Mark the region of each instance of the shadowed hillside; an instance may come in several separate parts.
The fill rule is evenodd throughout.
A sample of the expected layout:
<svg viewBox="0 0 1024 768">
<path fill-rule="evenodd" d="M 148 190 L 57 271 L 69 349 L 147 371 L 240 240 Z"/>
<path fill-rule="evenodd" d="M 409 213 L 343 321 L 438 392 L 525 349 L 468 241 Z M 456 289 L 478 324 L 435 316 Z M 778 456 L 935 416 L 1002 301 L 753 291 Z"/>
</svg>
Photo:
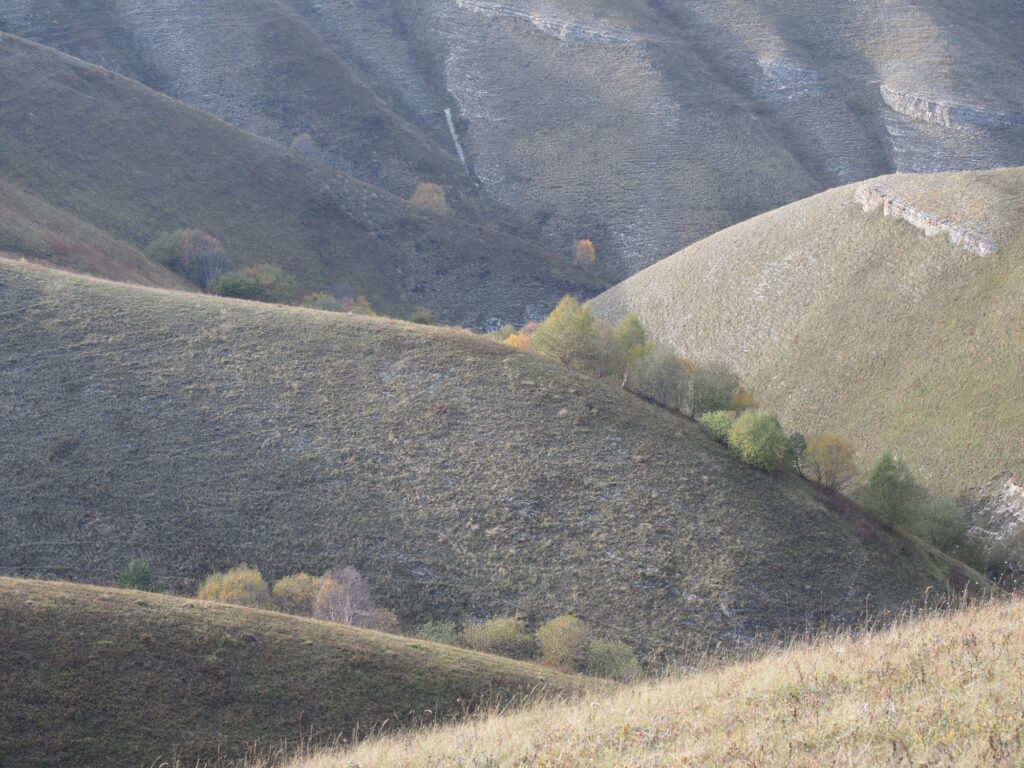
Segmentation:
<svg viewBox="0 0 1024 768">
<path fill-rule="evenodd" d="M 0 676 L 0 764 L 24 766 L 92 765 L 151 766 L 179 758 L 184 765 L 197 765 L 197 761 L 241 756 L 255 742 L 273 750 L 287 740 L 295 747 L 301 739 L 326 742 L 338 737 L 350 738 L 358 725 L 364 734 L 387 723 L 389 728 L 447 719 L 477 705 L 543 691 L 558 695 L 583 690 L 588 682 L 536 666 L 421 641 L 261 611 L 164 596 L 59 583 L 0 579 L 0 647 L 4 648 Z"/>
<path fill-rule="evenodd" d="M 1024 473 L 1024 403 L 1020 390 L 1024 356 L 1024 168 L 965 174 L 888 176 L 837 189 L 743 223 L 688 248 L 622 283 L 593 301 L 595 312 L 611 318 L 635 312 L 654 337 L 697 359 L 722 358 L 734 366 L 752 386 L 761 403 L 778 410 L 789 427 L 804 431 L 839 430 L 858 443 L 865 463 L 886 446 L 896 447 L 933 487 L 950 493 L 972 488 L 998 492 L 992 511 L 1005 517 L 1024 514 L 1019 488 L 1009 478 Z"/>
<path fill-rule="evenodd" d="M 538 622 L 569 611 L 651 656 L 691 654 L 710 640 L 729 645 L 822 622 L 851 620 L 921 598 L 926 589 L 962 588 L 969 577 L 953 560 L 877 526 L 856 509 L 786 474 L 766 474 L 741 463 L 693 425 L 600 381 L 464 332 L 112 284 L 0 261 L 0 366 L 6 383 L 0 395 L 0 572 L 109 582 L 133 556 L 147 559 L 157 577 L 179 590 L 193 589 L 200 577 L 244 561 L 274 578 L 301 570 L 316 573 L 351 563 L 367 576 L 382 604 L 410 623 L 442 618 L 471 619 L 518 612 Z"/>
<path fill-rule="evenodd" d="M 593 238 L 604 273 L 620 279 L 682 246 L 741 220 L 827 188 L 889 172 L 963 170 L 1024 163 L 1024 50 L 1018 1 L 951 2 L 790 0 L 758 4 L 695 0 L 653 3 L 648 0 L 379 0 L 375 2 L 233 0 L 99 3 L 64 0 L 9 0 L 0 11 L 0 26 L 125 73 L 196 107 L 286 145 L 302 131 L 316 138 L 318 159 L 407 196 L 416 180 L 445 183 L 466 214 L 499 204 L 545 247 L 566 254 L 575 238 Z M 455 140 L 465 149 L 467 170 L 460 167 Z"/>
<path fill-rule="evenodd" d="M 602 283 L 530 244 L 495 229 L 428 214 L 387 193 L 238 130 L 110 72 L 10 36 L 0 34 L 0 174 L 33 195 L 136 247 L 143 247 L 162 232 L 185 227 L 200 228 L 220 239 L 236 264 L 276 263 L 296 277 L 303 291 L 324 290 L 365 294 L 379 311 L 404 316 L 423 306 L 447 321 L 474 325 L 525 319 L 546 313 L 563 293 L 593 293 Z"/>
</svg>

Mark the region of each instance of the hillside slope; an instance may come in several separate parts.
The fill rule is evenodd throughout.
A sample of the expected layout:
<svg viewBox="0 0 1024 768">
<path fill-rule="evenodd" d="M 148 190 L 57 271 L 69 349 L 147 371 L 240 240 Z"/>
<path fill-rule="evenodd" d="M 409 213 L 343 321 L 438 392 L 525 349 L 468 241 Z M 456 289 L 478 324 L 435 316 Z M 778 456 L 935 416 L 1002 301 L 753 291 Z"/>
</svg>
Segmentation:
<svg viewBox="0 0 1024 768">
<path fill-rule="evenodd" d="M 886 446 L 897 448 L 934 488 L 951 492 L 1006 483 L 1007 477 L 1024 473 L 1024 398 L 1021 387 L 1024 364 L 1024 168 L 964 174 L 889 176 L 837 189 L 743 223 L 688 248 L 624 282 L 592 301 L 596 312 L 609 318 L 636 312 L 654 337 L 697 359 L 723 358 L 740 371 L 765 406 L 778 410 L 789 427 L 804 431 L 839 430 L 858 443 L 865 463 Z"/>
<path fill-rule="evenodd" d="M 220 239 L 236 264 L 277 263 L 296 277 L 302 289 L 365 294 L 378 310 L 405 317 L 419 307 L 427 307 L 449 322 L 483 325 L 494 319 L 513 321 L 544 314 L 565 293 L 596 293 L 602 283 L 530 244 L 495 229 L 425 213 L 386 192 L 304 158 L 297 153 L 252 136 L 124 78 L 43 47 L 0 34 L 0 174 L 24 190 L 136 247 L 143 247 L 162 232 L 184 227 L 200 228 Z"/>
<path fill-rule="evenodd" d="M 415 178 L 451 185 L 453 197 L 473 198 L 470 178 L 481 181 L 480 205 L 495 199 L 547 248 L 566 253 L 574 238 L 593 237 L 606 274 L 620 279 L 681 247 L 743 219 L 836 185 L 890 172 L 963 170 L 1024 163 L 1024 47 L 1019 0 L 957 2 L 789 0 L 767 4 L 631 0 L 380 0 L 376 2 L 194 0 L 93 2 L 65 0 L 8 0 L 0 11 L 0 27 L 116 69 L 198 107 L 287 145 L 299 131 L 311 132 L 322 147 L 319 159 L 405 195 Z M 467 171 L 460 169 L 456 139 L 465 151 Z"/>
<path fill-rule="evenodd" d="M 1016 601 L 988 605 L 939 617 L 904 620 L 892 629 L 853 639 L 842 637 L 797 645 L 754 662 L 652 684 L 568 705 L 546 705 L 521 713 L 484 719 L 448 728 L 403 734 L 364 744 L 356 750 L 294 761 L 288 768 L 400 768 L 475 765 L 536 765 L 570 767 L 753 765 L 787 767 L 940 765 L 970 767 L 1019 765 L 1024 728 L 1019 711 L 1024 672 L 1019 661 L 1024 648 L 1019 627 L 1024 618 L 1024 605 Z"/>
<path fill-rule="evenodd" d="M 191 590 L 204 575 L 245 561 L 272 577 L 353 564 L 370 580 L 382 604 L 410 623 L 448 617 L 465 620 L 519 612 L 536 622 L 570 611 L 648 654 L 683 655 L 713 640 L 729 645 L 826 621 L 844 621 L 919 599 L 927 589 L 961 588 L 969 577 L 951 560 L 910 540 L 887 533 L 860 513 L 787 474 L 763 474 L 739 462 L 695 427 L 614 387 L 465 332 L 111 284 L 0 261 L 0 366 L 5 382 L 0 401 L 0 573 L 110 582 L 131 557 L 144 557 L 158 578 L 176 589 Z"/>
<path fill-rule="evenodd" d="M 555 694 L 582 691 L 587 682 L 535 666 L 425 642 L 272 613 L 158 595 L 48 582 L 0 579 L 0 647 L 4 648 L 0 677 L 0 764 L 7 766 L 148 766 L 179 758 L 184 766 L 220 757 L 240 757 L 252 743 L 274 748 L 282 743 L 350 737 L 357 726 L 365 733 L 389 721 L 392 727 L 448 718 L 473 705 L 543 689 Z"/>
</svg>

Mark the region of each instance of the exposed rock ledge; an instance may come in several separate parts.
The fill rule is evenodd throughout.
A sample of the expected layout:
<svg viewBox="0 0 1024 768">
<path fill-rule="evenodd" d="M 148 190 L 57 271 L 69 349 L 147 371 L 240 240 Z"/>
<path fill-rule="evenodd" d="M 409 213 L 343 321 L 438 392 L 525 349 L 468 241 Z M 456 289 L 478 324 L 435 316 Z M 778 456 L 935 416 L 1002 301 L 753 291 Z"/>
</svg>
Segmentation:
<svg viewBox="0 0 1024 768">
<path fill-rule="evenodd" d="M 937 215 L 917 208 L 879 185 L 863 184 L 856 190 L 855 199 L 862 205 L 864 212 L 872 212 L 881 207 L 885 215 L 904 220 L 924 232 L 926 236 L 931 237 L 944 232 L 952 243 L 970 252 L 980 256 L 990 255 L 996 251 L 996 245 L 985 233 L 967 226 L 944 220 Z"/>
<path fill-rule="evenodd" d="M 900 91 L 883 84 L 880 89 L 883 100 L 893 111 L 919 121 L 940 125 L 946 128 L 1012 126 L 1020 121 L 1020 117 L 1001 111 L 969 104 L 931 98 L 916 93 Z"/>
<path fill-rule="evenodd" d="M 475 0 L 456 0 L 456 6 L 460 9 L 478 13 L 492 17 L 501 17 L 527 21 L 541 31 L 565 41 L 583 41 L 603 43 L 622 44 L 636 41 L 635 37 L 627 33 L 593 27 L 573 20 L 565 20 L 543 16 L 505 4 Z"/>
</svg>

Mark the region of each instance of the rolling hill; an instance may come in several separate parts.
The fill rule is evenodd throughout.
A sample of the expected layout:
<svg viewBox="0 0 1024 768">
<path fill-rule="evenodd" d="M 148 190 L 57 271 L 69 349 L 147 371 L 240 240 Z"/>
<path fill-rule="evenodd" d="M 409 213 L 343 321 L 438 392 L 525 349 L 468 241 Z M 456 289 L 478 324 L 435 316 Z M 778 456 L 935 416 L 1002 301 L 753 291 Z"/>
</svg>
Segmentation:
<svg viewBox="0 0 1024 768">
<path fill-rule="evenodd" d="M 410 624 L 443 617 L 464 621 L 517 612 L 535 623 L 569 611 L 652 659 L 690 655 L 709 642 L 733 646 L 823 623 L 851 621 L 921 599 L 927 590 L 963 589 L 974 577 L 957 563 L 903 535 L 887 532 L 842 498 L 828 496 L 789 474 L 765 474 L 741 463 L 691 423 L 641 401 L 614 386 L 462 331 L 113 284 L 13 262 L 0 262 L 0 372 L 0 509 L 0 573 L 110 583 L 131 557 L 143 557 L 165 585 L 189 592 L 204 575 L 247 561 L 271 577 L 354 564 L 370 581 L 381 603 Z"/>
<path fill-rule="evenodd" d="M 0 672 L 0 764 L 7 766 L 149 766 L 177 760 L 188 766 L 209 760 L 241 757 L 256 742 L 269 749 L 302 741 L 325 742 L 376 729 L 450 719 L 477 706 L 542 691 L 555 695 L 583 691 L 590 683 L 536 666 L 425 642 L 272 613 L 146 593 L 0 578 L 0 645 L 5 649 Z"/>
<path fill-rule="evenodd" d="M 427 213 L 386 192 L 237 129 L 111 72 L 9 35 L 0 35 L 0 178 L 53 207 L 82 220 L 135 248 L 143 248 L 161 233 L 184 227 L 200 228 L 220 239 L 236 264 L 276 263 L 296 277 L 303 291 L 323 290 L 366 295 L 377 310 L 403 317 L 424 306 L 446 321 L 477 326 L 544 315 L 563 293 L 596 293 L 603 284 L 570 264 L 496 228 Z"/>
<path fill-rule="evenodd" d="M 965 170 L 1024 163 L 1024 48 L 1017 0 L 958 2 L 790 0 L 756 5 L 697 0 L 669 3 L 644 0 L 388 0 L 340 3 L 323 0 L 231 0 L 103 3 L 72 0 L 8 0 L 0 11 L 0 27 L 110 68 L 285 146 L 301 131 L 315 137 L 317 159 L 407 198 L 416 180 L 446 184 L 464 215 L 509 218 L 547 249 L 566 254 L 575 238 L 593 238 L 606 276 L 621 279 L 673 251 L 739 221 L 831 187 L 891 172 Z"/>
<path fill-rule="evenodd" d="M 828 765 L 872 765 L 1011 766 L 1019 764 L 1022 733 L 1019 693 L 1024 677 L 1019 661 L 1023 649 L 1019 627 L 1024 615 L 1020 601 L 990 604 L 937 617 L 909 619 L 888 630 L 853 638 L 846 636 L 798 644 L 758 660 L 658 682 L 567 705 L 554 704 L 446 728 L 413 731 L 365 743 L 357 749 L 295 760 L 288 768 L 491 766 L 540 765 L 567 768 L 574 766 L 748 765 L 812 768 Z"/>
<path fill-rule="evenodd" d="M 733 365 L 751 385 L 761 403 L 778 411 L 789 428 L 805 431 L 838 430 L 857 442 L 865 463 L 889 445 L 903 454 L 931 487 L 951 494 L 970 490 L 996 494 L 990 506 L 1010 521 L 1024 513 L 1015 484 L 1024 474 L 1024 402 L 1020 390 L 1024 356 L 1024 168 L 973 173 L 887 176 L 836 189 L 748 221 L 689 247 L 619 285 L 592 301 L 595 312 L 610 318 L 636 312 L 653 337 L 696 359 L 721 358 Z"/>
</svg>

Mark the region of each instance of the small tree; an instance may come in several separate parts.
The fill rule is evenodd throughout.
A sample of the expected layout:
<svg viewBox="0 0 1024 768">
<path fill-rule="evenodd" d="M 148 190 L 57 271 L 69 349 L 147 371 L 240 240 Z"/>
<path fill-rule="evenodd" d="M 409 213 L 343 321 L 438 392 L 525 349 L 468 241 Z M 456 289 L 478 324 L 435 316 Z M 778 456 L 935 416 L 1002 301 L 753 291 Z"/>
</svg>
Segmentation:
<svg viewBox="0 0 1024 768">
<path fill-rule="evenodd" d="M 733 409 L 735 396 L 740 387 L 740 378 L 724 363 L 714 362 L 709 364 L 696 366 L 693 375 L 691 414 L 696 417 L 710 411 Z"/>
<path fill-rule="evenodd" d="M 850 482 L 857 474 L 856 451 L 847 439 L 839 435 L 828 433 L 813 436 L 807 444 L 803 463 L 812 478 L 832 491 L 837 491 Z"/>
<path fill-rule="evenodd" d="M 333 295 L 323 292 L 316 292 L 305 296 L 300 300 L 300 305 L 306 307 L 326 311 L 331 311 L 338 312 L 342 311 L 342 303 L 336 299 Z"/>
<path fill-rule="evenodd" d="M 620 381 L 623 388 L 627 387 L 630 371 L 646 350 L 646 334 L 637 316 L 629 315 L 620 320 L 613 328 L 605 329 L 604 333 L 599 333 L 599 347 L 598 354 L 601 375 L 610 376 Z"/>
<path fill-rule="evenodd" d="M 732 411 L 720 410 L 704 414 L 700 419 L 699 424 L 705 432 L 714 439 L 722 443 L 727 443 L 729 434 L 737 415 Z"/>
<path fill-rule="evenodd" d="M 431 620 L 421 625 L 416 631 L 416 637 L 430 641 L 455 646 L 462 646 L 464 641 L 454 621 L 436 621 Z"/>
<path fill-rule="evenodd" d="M 208 286 L 208 291 L 214 294 L 228 297 L 272 303 L 289 303 L 293 301 L 296 293 L 296 281 L 278 266 L 270 264 L 264 264 L 254 267 L 249 267 L 225 274 Z"/>
<path fill-rule="evenodd" d="M 434 183 L 424 182 L 417 185 L 409 201 L 411 205 L 438 215 L 448 217 L 453 213 L 447 202 L 445 193 L 442 187 Z"/>
<path fill-rule="evenodd" d="M 275 603 L 279 610 L 296 615 L 309 616 L 313 615 L 314 604 L 322 584 L 322 579 L 305 573 L 299 573 L 282 578 L 273 585 L 272 595 Z"/>
<path fill-rule="evenodd" d="M 593 370 L 595 365 L 596 345 L 595 319 L 588 305 L 582 306 L 570 296 L 566 296 L 559 303 L 549 316 L 542 322 L 531 338 L 530 348 L 539 354 L 553 358 L 565 365 L 582 369 Z"/>
<path fill-rule="evenodd" d="M 593 676 L 612 679 L 625 682 L 638 679 L 642 673 L 642 669 L 632 649 L 626 644 L 617 640 L 610 640 L 598 639 L 592 642 L 588 651 L 586 662 L 586 672 Z"/>
<path fill-rule="evenodd" d="M 199 229 L 180 229 L 173 232 L 161 234 L 147 246 L 146 252 L 148 256 L 181 275 L 204 290 L 221 277 L 235 268 L 218 239 Z"/>
<path fill-rule="evenodd" d="M 370 586 L 354 567 L 349 566 L 342 569 L 327 572 L 322 579 L 313 607 L 313 615 L 319 619 L 352 626 L 368 627 L 373 625 L 375 606 Z"/>
<path fill-rule="evenodd" d="M 682 412 L 687 411 L 692 387 L 692 365 L 667 348 L 659 346 L 648 346 L 633 366 L 627 384 L 627 389 L 666 408 Z"/>
<path fill-rule="evenodd" d="M 593 242 L 589 239 L 580 239 L 575 244 L 573 250 L 573 262 L 575 266 L 586 268 L 593 267 L 596 263 L 596 250 Z"/>
<path fill-rule="evenodd" d="M 879 458 L 871 472 L 868 482 L 862 493 L 862 499 L 866 507 L 889 524 L 909 529 L 914 527 L 919 521 L 925 495 L 905 462 L 887 450 Z"/>
<path fill-rule="evenodd" d="M 153 579 L 149 566 L 143 559 L 133 559 L 119 575 L 118 581 L 120 588 L 148 592 L 158 591 Z"/>
<path fill-rule="evenodd" d="M 529 322 L 518 331 L 510 334 L 505 338 L 504 343 L 514 348 L 522 350 L 530 350 L 532 339 L 540 325 L 535 322 Z"/>
<path fill-rule="evenodd" d="M 243 564 L 224 573 L 215 573 L 209 576 L 200 587 L 197 594 L 199 599 L 221 602 L 250 607 L 265 608 L 271 605 L 270 591 L 260 572 Z"/>
<path fill-rule="evenodd" d="M 589 629 L 583 621 L 576 617 L 566 614 L 551 620 L 540 627 L 536 634 L 541 653 L 541 657 L 544 662 L 565 671 L 581 671 L 585 664 L 590 647 Z"/>
<path fill-rule="evenodd" d="M 803 476 L 804 462 L 808 447 L 806 440 L 803 434 L 799 432 L 794 432 L 789 438 L 789 457 L 792 464 L 793 468 L 799 475 Z"/>
<path fill-rule="evenodd" d="M 521 619 L 510 617 L 502 617 L 465 627 L 463 635 L 466 645 L 476 650 L 522 659 L 533 657 L 535 650 L 535 640 L 527 631 L 524 623 Z"/>
<path fill-rule="evenodd" d="M 734 422 L 728 432 L 728 444 L 739 457 L 746 463 L 766 471 L 771 471 L 781 466 L 787 454 L 789 443 L 775 415 L 755 410 L 746 410 Z"/>
</svg>

